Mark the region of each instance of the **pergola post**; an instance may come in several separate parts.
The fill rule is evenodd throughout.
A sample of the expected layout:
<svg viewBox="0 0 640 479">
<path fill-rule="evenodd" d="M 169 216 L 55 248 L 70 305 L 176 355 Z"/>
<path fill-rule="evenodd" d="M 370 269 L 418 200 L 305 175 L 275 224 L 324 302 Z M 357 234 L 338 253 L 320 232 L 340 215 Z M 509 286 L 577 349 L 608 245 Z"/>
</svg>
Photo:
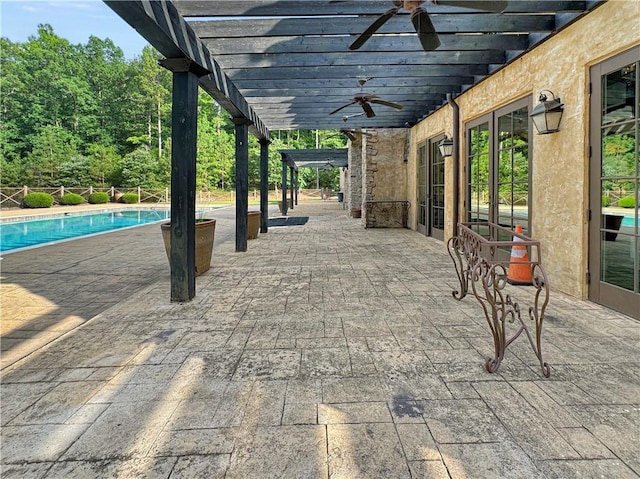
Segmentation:
<svg viewBox="0 0 640 479">
<path fill-rule="evenodd" d="M 249 122 L 244 119 L 234 119 L 235 127 L 236 145 L 236 153 L 235 151 L 236 162 L 236 252 L 243 252 L 247 251 L 247 224 L 248 202 L 248 166 L 249 162 L 248 141 L 248 132 Z"/>
<path fill-rule="evenodd" d="M 197 120 L 198 88 L 199 77 L 207 73 L 203 68 L 185 58 L 171 58 L 160 61 L 162 66 L 173 72 L 172 105 L 171 191 L 171 251 L 170 255 L 171 283 L 171 301 L 183 302 L 191 300 L 195 295 L 195 207 Z"/>
<path fill-rule="evenodd" d="M 260 233 L 268 233 L 268 196 L 269 192 L 268 177 L 268 167 L 269 153 L 268 148 L 270 141 L 263 139 L 259 140 L 260 146 L 260 209 L 261 213 L 260 228 Z"/>
<path fill-rule="evenodd" d="M 298 203 L 298 199 L 299 181 L 299 170 L 296 170 L 294 174 L 295 174 L 295 178 L 294 197 L 294 203 L 297 207 Z"/>
<path fill-rule="evenodd" d="M 294 198 L 295 182 L 294 171 L 294 167 L 290 167 L 290 182 L 291 186 L 290 195 L 290 199 L 291 209 L 293 209 L 294 203 Z"/>
<path fill-rule="evenodd" d="M 282 213 L 285 217 L 287 214 L 287 180 L 288 170 L 287 172 L 288 165 L 287 160 L 284 154 L 282 154 L 282 209 Z"/>
</svg>

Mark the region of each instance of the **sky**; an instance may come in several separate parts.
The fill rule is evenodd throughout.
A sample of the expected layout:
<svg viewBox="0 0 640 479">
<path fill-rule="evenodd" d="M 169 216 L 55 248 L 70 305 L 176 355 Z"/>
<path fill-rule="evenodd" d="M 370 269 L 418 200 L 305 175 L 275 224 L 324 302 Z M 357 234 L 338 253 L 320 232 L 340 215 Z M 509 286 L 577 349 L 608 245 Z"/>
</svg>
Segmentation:
<svg viewBox="0 0 640 479">
<path fill-rule="evenodd" d="M 147 41 L 114 12 L 102 0 L 40 0 L 36 1 L 26 0 L 0 0 L 0 36 L 5 37 L 14 42 L 26 42 L 30 36 L 36 35 L 38 24 L 50 24 L 53 28 L 55 34 L 68 40 L 73 44 L 86 44 L 91 35 L 103 39 L 109 38 L 124 51 L 125 58 L 130 59 L 140 55 Z"/>
</svg>

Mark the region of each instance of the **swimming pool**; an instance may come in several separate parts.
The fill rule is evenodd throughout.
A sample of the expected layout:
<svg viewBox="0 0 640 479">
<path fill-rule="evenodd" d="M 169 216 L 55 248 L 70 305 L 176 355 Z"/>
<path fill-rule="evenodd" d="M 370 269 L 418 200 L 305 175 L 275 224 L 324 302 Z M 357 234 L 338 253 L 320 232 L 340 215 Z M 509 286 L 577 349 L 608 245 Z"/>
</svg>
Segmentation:
<svg viewBox="0 0 640 479">
<path fill-rule="evenodd" d="M 9 252 L 75 238 L 97 234 L 162 221 L 170 218 L 170 210 L 124 210 L 85 214 L 71 214 L 63 216 L 28 220 L 24 221 L 10 221 L 0 223 L 0 252 Z"/>
</svg>

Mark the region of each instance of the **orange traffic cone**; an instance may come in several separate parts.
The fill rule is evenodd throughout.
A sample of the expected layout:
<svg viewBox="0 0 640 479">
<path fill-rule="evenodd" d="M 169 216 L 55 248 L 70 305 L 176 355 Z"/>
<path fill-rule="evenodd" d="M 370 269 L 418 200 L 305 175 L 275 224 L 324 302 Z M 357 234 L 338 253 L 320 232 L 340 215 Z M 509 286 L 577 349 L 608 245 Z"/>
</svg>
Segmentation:
<svg viewBox="0 0 640 479">
<path fill-rule="evenodd" d="M 532 285 L 532 269 L 526 247 L 527 246 L 514 244 L 512 248 L 510 262 L 507 274 L 507 280 L 509 284 L 516 285 Z M 516 233 L 522 234 L 523 230 L 521 225 L 517 224 L 515 228 Z M 522 239 L 514 235 L 513 240 L 515 242 L 522 242 Z"/>
</svg>

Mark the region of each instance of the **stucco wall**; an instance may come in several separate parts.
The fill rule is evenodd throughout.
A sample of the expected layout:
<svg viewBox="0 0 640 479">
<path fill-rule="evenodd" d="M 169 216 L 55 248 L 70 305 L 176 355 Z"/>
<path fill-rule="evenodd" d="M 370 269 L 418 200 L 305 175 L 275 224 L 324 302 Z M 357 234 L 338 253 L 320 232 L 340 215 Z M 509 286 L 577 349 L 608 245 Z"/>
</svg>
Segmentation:
<svg viewBox="0 0 640 479">
<path fill-rule="evenodd" d="M 565 109 L 560 132 L 549 135 L 534 135 L 530 142 L 532 159 L 532 237 L 542 241 L 543 260 L 552 288 L 585 299 L 587 294 L 586 276 L 588 244 L 587 239 L 588 180 L 589 70 L 591 66 L 640 43 L 640 1 L 611 0 L 598 8 L 500 71 L 455 99 L 460 106 L 461 128 L 463 133 L 465 123 L 518 99 L 533 95 L 536 105 L 538 93 L 544 89 L 551 90 L 562 99 Z M 413 128 L 408 182 L 411 188 L 410 195 L 415 199 L 415 165 L 417 144 L 444 132 L 451 133 L 451 108 L 446 106 Z M 464 200 L 466 169 L 466 145 L 462 136 L 460 142 L 460 202 Z M 450 205 L 452 186 L 449 164 L 447 163 L 447 187 L 446 200 Z M 451 221 L 451 208 L 447 207 L 447 222 Z M 415 211 L 412 211 L 412 224 L 415 229 Z M 449 235 L 453 231 L 448 222 L 446 231 Z"/>
</svg>

